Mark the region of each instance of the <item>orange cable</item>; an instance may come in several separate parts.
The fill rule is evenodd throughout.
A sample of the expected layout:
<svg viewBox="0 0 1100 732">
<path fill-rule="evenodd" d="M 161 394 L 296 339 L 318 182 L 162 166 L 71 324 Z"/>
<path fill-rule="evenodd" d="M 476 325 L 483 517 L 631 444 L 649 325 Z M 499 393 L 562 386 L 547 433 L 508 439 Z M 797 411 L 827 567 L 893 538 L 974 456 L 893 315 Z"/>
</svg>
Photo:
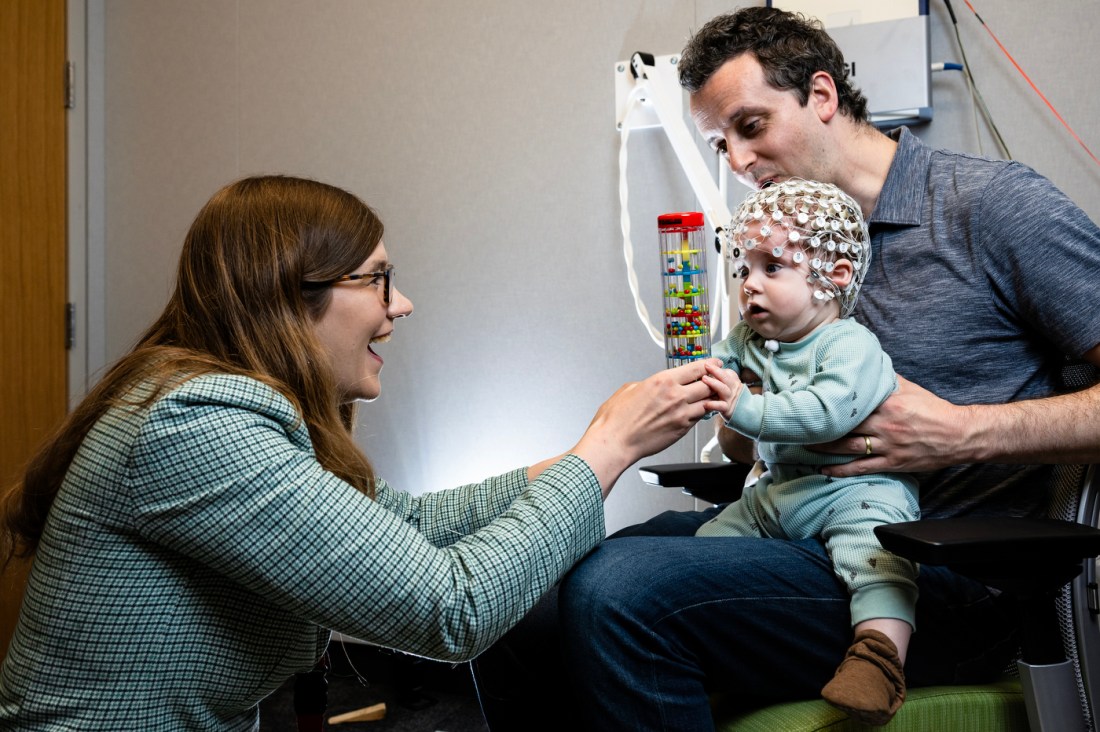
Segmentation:
<svg viewBox="0 0 1100 732">
<path fill-rule="evenodd" d="M 1042 93 L 977 12 L 969 0 L 964 0 L 965 3 L 998 46 L 1028 83 L 1035 92 L 1044 102 L 1056 117 L 1094 161 L 1100 166 L 1100 160 L 1070 126 L 1046 97 Z"/>
</svg>

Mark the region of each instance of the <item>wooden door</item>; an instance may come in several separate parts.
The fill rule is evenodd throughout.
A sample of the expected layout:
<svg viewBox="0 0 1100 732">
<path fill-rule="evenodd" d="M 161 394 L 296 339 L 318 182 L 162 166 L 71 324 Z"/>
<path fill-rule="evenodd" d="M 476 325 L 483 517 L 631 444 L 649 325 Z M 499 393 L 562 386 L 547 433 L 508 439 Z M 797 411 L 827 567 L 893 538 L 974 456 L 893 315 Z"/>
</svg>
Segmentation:
<svg viewBox="0 0 1100 732">
<path fill-rule="evenodd" d="M 66 0 L 0 0 L 0 339 L 0 485 L 8 488 L 35 447 L 62 419 L 67 410 L 66 277 L 66 112 L 65 108 Z M 18 613 L 28 563 L 13 563 L 0 577 L 0 660 L 4 656 Z"/>
</svg>

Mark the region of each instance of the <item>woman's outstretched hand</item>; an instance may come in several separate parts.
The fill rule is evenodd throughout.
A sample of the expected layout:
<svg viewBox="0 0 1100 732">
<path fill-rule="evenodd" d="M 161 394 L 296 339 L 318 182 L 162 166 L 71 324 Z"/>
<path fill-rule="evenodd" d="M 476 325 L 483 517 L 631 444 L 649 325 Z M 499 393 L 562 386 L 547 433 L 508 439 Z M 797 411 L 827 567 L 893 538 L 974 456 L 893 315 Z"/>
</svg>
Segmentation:
<svg viewBox="0 0 1100 732">
<path fill-rule="evenodd" d="M 708 410 L 707 403 L 717 398 L 710 385 L 702 380 L 709 362 L 713 366 L 720 363 L 717 359 L 706 359 L 656 373 L 645 380 L 624 385 L 600 407 L 585 433 L 571 452 L 585 460 L 597 475 L 606 496 L 623 471 L 638 460 L 666 448 L 685 434 Z"/>
</svg>

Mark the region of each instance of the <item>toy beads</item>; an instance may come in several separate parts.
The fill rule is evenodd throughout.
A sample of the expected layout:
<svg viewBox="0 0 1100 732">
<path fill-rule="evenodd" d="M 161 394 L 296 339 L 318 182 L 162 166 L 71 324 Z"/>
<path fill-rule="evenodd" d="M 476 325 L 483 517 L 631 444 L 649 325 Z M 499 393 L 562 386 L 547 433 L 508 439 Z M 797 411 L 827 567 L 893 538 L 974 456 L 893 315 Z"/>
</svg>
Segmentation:
<svg viewBox="0 0 1100 732">
<path fill-rule="evenodd" d="M 658 229 L 662 267 L 666 357 L 667 366 L 672 367 L 709 356 L 710 334 L 710 313 L 707 289 L 707 273 L 704 237 L 703 215 L 697 212 L 664 214 L 658 217 Z"/>
</svg>

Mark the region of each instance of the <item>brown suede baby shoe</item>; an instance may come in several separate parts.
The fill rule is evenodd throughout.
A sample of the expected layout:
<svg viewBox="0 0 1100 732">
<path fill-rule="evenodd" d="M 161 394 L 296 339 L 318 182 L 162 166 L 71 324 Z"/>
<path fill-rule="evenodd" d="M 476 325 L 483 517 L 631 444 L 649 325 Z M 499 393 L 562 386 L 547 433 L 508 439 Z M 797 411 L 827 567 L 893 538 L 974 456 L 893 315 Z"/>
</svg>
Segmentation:
<svg viewBox="0 0 1100 732">
<path fill-rule="evenodd" d="M 906 691 L 903 669 L 895 645 L 886 635 L 874 630 L 863 630 L 858 633 L 831 681 L 822 690 L 822 697 L 828 702 L 864 724 L 880 726 L 889 722 L 903 703 Z"/>
</svg>

